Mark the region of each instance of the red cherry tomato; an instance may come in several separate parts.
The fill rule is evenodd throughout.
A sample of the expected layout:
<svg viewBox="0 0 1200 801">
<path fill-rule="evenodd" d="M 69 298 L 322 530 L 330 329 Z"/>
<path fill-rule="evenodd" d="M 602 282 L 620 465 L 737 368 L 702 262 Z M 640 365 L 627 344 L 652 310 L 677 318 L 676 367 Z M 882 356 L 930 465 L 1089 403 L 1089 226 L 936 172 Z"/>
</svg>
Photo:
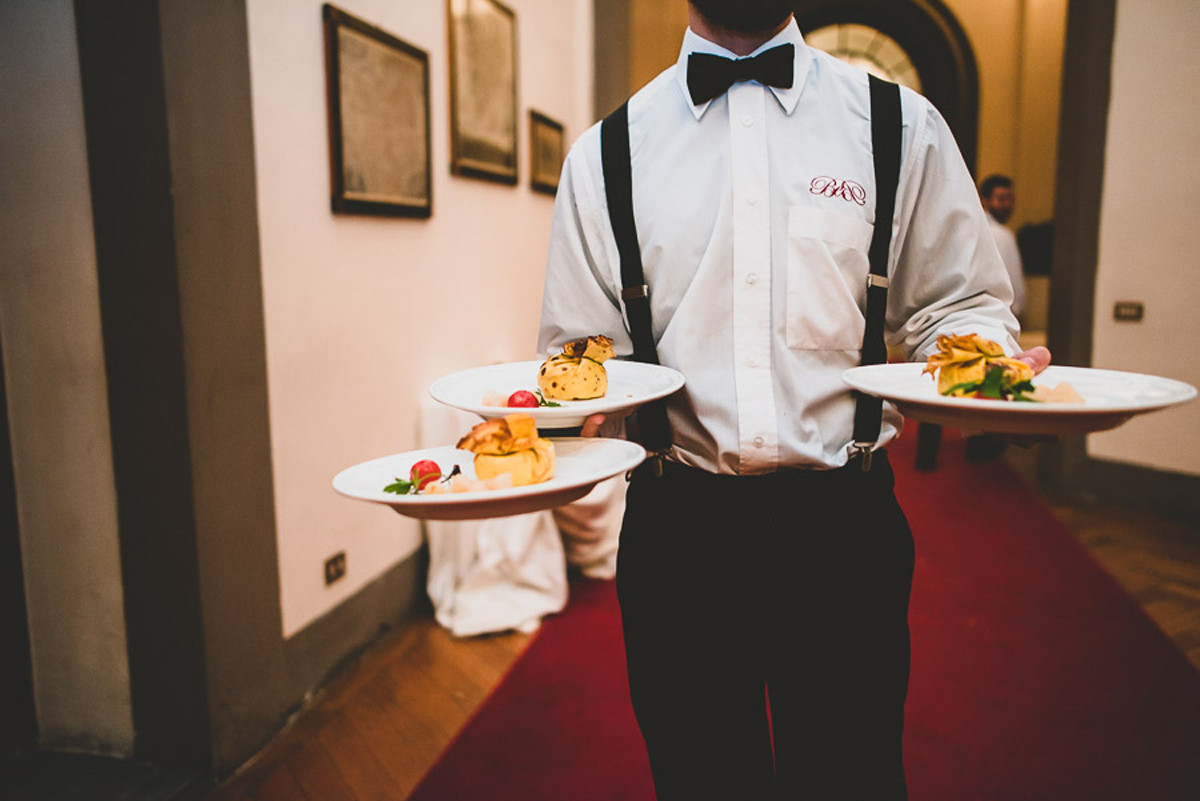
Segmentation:
<svg viewBox="0 0 1200 801">
<path fill-rule="evenodd" d="M 441 478 L 442 474 L 440 467 L 437 463 L 431 460 L 422 460 L 414 464 L 410 472 L 410 480 L 415 486 L 418 492 L 425 488 L 427 485 Z"/>
<path fill-rule="evenodd" d="M 505 406 L 512 407 L 524 407 L 533 408 L 539 405 L 537 397 L 531 392 L 524 390 L 518 390 L 509 396 Z"/>
</svg>

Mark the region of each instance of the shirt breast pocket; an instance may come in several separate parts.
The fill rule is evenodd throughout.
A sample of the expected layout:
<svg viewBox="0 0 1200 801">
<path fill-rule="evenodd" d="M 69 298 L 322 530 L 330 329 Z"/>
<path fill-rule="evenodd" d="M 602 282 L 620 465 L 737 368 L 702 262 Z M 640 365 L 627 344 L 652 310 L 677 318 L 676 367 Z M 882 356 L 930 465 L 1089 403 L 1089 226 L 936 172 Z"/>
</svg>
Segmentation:
<svg viewBox="0 0 1200 801">
<path fill-rule="evenodd" d="M 827 212 L 805 206 L 793 206 L 789 209 L 787 253 L 786 342 L 790 348 L 804 350 L 858 350 L 862 344 L 865 320 L 860 304 L 865 294 L 865 279 L 869 271 L 868 250 L 873 231 L 871 224 L 855 216 Z"/>
</svg>

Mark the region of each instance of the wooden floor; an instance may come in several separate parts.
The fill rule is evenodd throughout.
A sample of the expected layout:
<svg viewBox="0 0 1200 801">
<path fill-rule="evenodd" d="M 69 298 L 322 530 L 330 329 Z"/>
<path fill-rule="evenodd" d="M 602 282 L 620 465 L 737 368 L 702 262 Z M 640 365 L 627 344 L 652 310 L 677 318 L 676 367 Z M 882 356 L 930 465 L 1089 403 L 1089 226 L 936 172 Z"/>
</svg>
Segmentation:
<svg viewBox="0 0 1200 801">
<path fill-rule="evenodd" d="M 1173 641 L 1200 672 L 1200 528 L 1143 511 L 1097 502 L 1084 505 L 1065 505 L 1043 496 L 1055 515 L 1141 606 L 1146 613 Z M 1004 458 L 1031 486 L 1035 486 L 1033 450 L 1010 448 Z"/>
<path fill-rule="evenodd" d="M 531 639 L 530 635 L 512 634 L 457 640 L 429 619 L 420 619 L 388 636 L 327 689 L 271 745 L 204 801 L 403 801 Z M 1147 611 L 1200 671 L 1200 531 L 1144 513 L 1100 506 L 1052 506 L 1054 513 Z M 1021 473 L 1028 475 L 1031 455 L 1012 448 L 1005 458 Z"/>
<path fill-rule="evenodd" d="M 428 617 L 422 617 L 388 635 L 319 695 L 301 715 L 259 755 L 204 801 L 403 801 L 533 637 L 517 632 L 458 640 Z"/>
</svg>

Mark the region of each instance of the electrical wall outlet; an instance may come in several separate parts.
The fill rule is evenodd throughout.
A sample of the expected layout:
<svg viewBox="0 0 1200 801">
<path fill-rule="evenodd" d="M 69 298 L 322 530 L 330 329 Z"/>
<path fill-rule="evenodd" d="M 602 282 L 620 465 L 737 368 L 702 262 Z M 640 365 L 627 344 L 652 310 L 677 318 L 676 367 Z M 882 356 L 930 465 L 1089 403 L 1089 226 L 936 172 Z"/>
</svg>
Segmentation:
<svg viewBox="0 0 1200 801">
<path fill-rule="evenodd" d="M 344 551 L 340 551 L 335 554 L 326 560 L 324 564 L 325 585 L 330 585 L 343 577 L 346 572 L 346 556 Z"/>
<path fill-rule="evenodd" d="M 1118 321 L 1137 322 L 1142 320 L 1144 316 L 1144 303 L 1137 301 L 1117 301 L 1114 305 L 1113 315 L 1114 319 Z"/>
</svg>

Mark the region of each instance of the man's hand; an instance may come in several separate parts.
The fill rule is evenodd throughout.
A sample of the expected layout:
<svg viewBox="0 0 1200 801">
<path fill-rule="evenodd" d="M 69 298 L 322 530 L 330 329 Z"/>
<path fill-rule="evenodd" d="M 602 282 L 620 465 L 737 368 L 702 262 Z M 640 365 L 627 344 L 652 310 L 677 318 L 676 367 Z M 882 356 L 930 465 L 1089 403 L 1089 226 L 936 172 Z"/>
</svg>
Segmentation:
<svg viewBox="0 0 1200 801">
<path fill-rule="evenodd" d="M 540 436 L 547 437 L 598 437 L 600 427 L 606 422 L 606 416 L 602 414 L 594 414 L 585 419 L 582 425 L 578 427 L 562 428 L 547 428 L 541 430 Z"/>
<path fill-rule="evenodd" d="M 588 417 L 584 422 L 580 430 L 580 437 L 593 437 L 597 436 L 600 426 L 607 420 L 603 414 L 595 414 Z"/>
<path fill-rule="evenodd" d="M 1028 350 L 1015 354 L 1013 358 L 1027 363 L 1033 368 L 1035 375 L 1041 372 L 1051 363 L 1051 352 L 1045 347 L 1041 346 L 1037 346 Z"/>
<path fill-rule="evenodd" d="M 1036 346 L 1028 350 L 1015 354 L 1013 358 L 1027 363 L 1032 367 L 1035 375 L 1042 372 L 1051 362 L 1051 353 L 1046 347 Z M 998 436 L 1004 440 L 1023 448 L 1028 448 L 1039 443 L 1056 441 L 1058 437 L 1051 435 L 1038 435 L 1004 434 Z"/>
</svg>

